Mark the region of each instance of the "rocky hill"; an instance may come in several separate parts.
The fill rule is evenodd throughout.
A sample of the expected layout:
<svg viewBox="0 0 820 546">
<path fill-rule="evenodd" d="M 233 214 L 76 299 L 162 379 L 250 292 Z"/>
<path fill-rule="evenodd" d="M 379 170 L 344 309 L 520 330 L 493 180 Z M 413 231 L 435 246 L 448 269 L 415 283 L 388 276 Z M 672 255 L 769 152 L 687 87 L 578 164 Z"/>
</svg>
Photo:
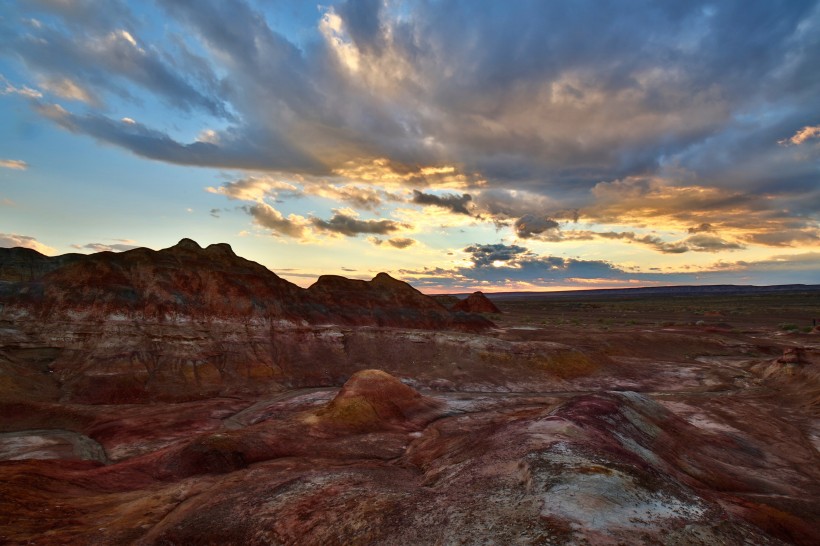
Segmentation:
<svg viewBox="0 0 820 546">
<path fill-rule="evenodd" d="M 407 284 L 381 272 L 370 282 L 323 275 L 310 289 L 303 289 L 283 279 L 259 264 L 237 256 L 228 244 L 216 244 L 203 248 L 190 239 L 183 239 L 173 247 L 157 251 L 141 248 L 119 253 L 105 252 L 89 255 L 72 254 L 50 258 L 28 249 L 0 249 L 0 320 L 15 317 L 35 317 L 40 320 L 104 320 L 113 319 L 168 322 L 214 320 L 285 320 L 297 323 L 467 330 L 479 330 L 493 327 L 486 319 L 453 313 Z"/>
<path fill-rule="evenodd" d="M 472 294 L 465 299 L 460 301 L 453 306 L 451 310 L 456 311 L 460 311 L 472 313 L 501 313 L 501 310 L 488 298 L 482 293 L 482 292 L 478 291 Z"/>
<path fill-rule="evenodd" d="M 141 248 L 120 253 L 74 254 L 49 258 L 28 249 L 0 249 L 0 339 L 0 400 L 65 400 L 86 403 L 131 403 L 149 400 L 185 400 L 225 394 L 267 392 L 288 386 L 333 385 L 357 369 L 361 361 L 393 352 L 397 367 L 420 359 L 406 332 L 417 330 L 476 332 L 492 328 L 494 324 L 478 315 L 452 312 L 403 282 L 382 273 L 369 282 L 325 276 L 307 290 L 294 285 L 259 264 L 237 256 L 226 243 L 203 247 L 185 238 L 173 247 L 157 251 Z M 350 330 L 365 326 L 372 330 Z"/>
</svg>

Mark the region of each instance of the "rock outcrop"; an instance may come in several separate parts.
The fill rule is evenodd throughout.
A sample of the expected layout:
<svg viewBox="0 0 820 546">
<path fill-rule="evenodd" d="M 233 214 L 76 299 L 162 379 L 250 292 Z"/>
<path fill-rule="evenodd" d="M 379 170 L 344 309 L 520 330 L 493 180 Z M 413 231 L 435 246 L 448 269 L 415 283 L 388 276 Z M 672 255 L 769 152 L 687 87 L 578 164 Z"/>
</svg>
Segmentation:
<svg viewBox="0 0 820 546">
<path fill-rule="evenodd" d="M 321 324 L 341 324 L 353 326 L 369 326 L 470 331 L 481 331 L 493 326 L 488 320 L 477 315 L 449 311 L 433 298 L 423 294 L 408 284 L 393 278 L 385 273 L 379 273 L 371 281 L 357 280 L 331 275 L 323 275 L 308 289 L 303 314 L 310 322 Z"/>
<path fill-rule="evenodd" d="M 40 257 L 35 263 L 42 274 L 16 275 L 24 281 L 0 285 L 0 297 L 8 309 L 3 310 L 6 316 L 16 311 L 43 320 L 103 320 L 113 317 L 125 319 L 168 321 L 182 316 L 192 320 L 220 317 L 226 318 L 287 317 L 294 314 L 294 305 L 300 302 L 304 291 L 258 264 L 236 256 L 227 244 L 211 245 L 204 249 L 190 239 L 183 239 L 176 246 L 158 251 L 140 248 L 121 253 L 103 252 L 90 255 L 71 255 L 52 258 Z M 20 249 L 0 249 L 0 263 L 5 265 L 4 277 L 12 278 L 11 270 L 20 262 L 8 260 Z"/>
<path fill-rule="evenodd" d="M 185 238 L 173 247 L 157 251 L 141 248 L 120 253 L 72 254 L 50 258 L 28 249 L 0 249 L 0 377 L 0 400 L 67 400 L 80 403 L 138 403 L 148 400 L 190 400 L 225 394 L 257 394 L 288 386 L 335 385 L 361 366 L 361 354 L 381 351 L 347 339 L 338 328 L 358 328 L 477 332 L 493 327 L 491 322 L 478 315 L 451 312 L 407 284 L 382 273 L 370 281 L 323 277 L 309 289 L 298 287 L 256 263 L 237 256 L 226 243 L 203 247 Z M 392 344 L 398 352 L 411 343 L 399 340 Z M 410 358 L 398 353 L 398 368 Z"/>
<path fill-rule="evenodd" d="M 500 309 L 480 291 L 476 291 L 465 299 L 460 301 L 450 309 L 454 311 L 461 311 L 471 313 L 501 313 Z"/>
<path fill-rule="evenodd" d="M 345 384 L 333 400 L 307 417 L 306 421 L 324 429 L 339 430 L 373 431 L 384 430 L 418 430 L 441 413 L 441 403 L 422 395 L 414 389 L 406 385 L 391 375 L 380 370 L 364 370 L 354 374 Z"/>
<path fill-rule="evenodd" d="M 36 318 L 43 321 L 86 320 L 100 321 L 110 319 L 170 322 L 181 320 L 285 320 L 315 324 L 336 324 L 410 328 L 480 330 L 493 325 L 478 317 L 465 318 L 451 313 L 431 298 L 422 294 L 407 284 L 382 272 L 369 282 L 330 276 L 321 277 L 310 289 L 305 290 L 281 278 L 261 265 L 237 256 L 228 244 L 216 244 L 203 248 L 190 239 L 183 239 L 173 247 L 158 251 L 140 248 L 120 253 L 103 252 L 87 256 L 74 254 L 49 258 L 29 249 L 0 249 L 0 292 L 0 319 L 16 316 Z"/>
</svg>

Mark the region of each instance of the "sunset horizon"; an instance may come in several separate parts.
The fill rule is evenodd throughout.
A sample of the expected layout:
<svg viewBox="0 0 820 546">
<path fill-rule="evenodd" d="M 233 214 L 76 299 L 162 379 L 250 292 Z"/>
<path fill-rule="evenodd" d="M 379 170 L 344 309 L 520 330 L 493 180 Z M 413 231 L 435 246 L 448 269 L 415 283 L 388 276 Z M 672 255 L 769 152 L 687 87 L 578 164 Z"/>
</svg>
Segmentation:
<svg viewBox="0 0 820 546">
<path fill-rule="evenodd" d="M 568 2 L 477 3 L 372 1 L 313 4 L 301 2 L 110 2 L 36 0 L 10 2 L 0 13 L 0 108 L 6 121 L 0 129 L 0 247 L 27 247 L 48 255 L 169 247 L 188 237 L 200 244 L 228 243 L 240 255 L 305 288 L 326 273 L 367 280 L 383 270 L 426 293 L 541 291 L 716 284 L 758 285 L 815 284 L 820 278 L 820 98 L 820 6 L 815 2 L 690 2 L 685 4 Z"/>
</svg>

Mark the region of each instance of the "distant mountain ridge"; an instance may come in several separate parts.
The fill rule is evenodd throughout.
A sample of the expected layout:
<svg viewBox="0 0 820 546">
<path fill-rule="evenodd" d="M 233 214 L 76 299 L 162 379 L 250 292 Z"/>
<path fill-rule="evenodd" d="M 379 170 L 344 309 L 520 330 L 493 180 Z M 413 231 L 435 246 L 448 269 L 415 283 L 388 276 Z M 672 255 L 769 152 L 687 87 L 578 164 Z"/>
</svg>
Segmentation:
<svg viewBox="0 0 820 546">
<path fill-rule="evenodd" d="M 820 292 L 820 284 L 788 284 L 784 285 L 756 286 L 752 285 L 695 285 L 601 289 L 557 291 L 501 292 L 484 293 L 488 297 L 494 299 L 520 299 L 533 297 L 544 298 L 554 298 L 588 296 L 594 297 L 651 296 L 667 296 L 728 295 L 763 294 L 789 292 Z M 461 297 L 467 297 L 467 293 L 456 293 L 452 296 Z"/>
<path fill-rule="evenodd" d="M 492 323 L 482 317 L 452 312 L 408 284 L 381 273 L 369 282 L 324 275 L 310 288 L 304 289 L 280 277 L 260 264 L 237 256 L 228 244 L 213 244 L 204 248 L 191 239 L 182 239 L 176 246 L 156 251 L 139 248 L 119 253 L 103 252 L 87 255 L 73 254 L 51 257 L 24 248 L 0 249 L 0 319 L 19 313 L 48 320 L 64 319 L 103 320 L 112 317 L 157 321 L 186 317 L 193 320 L 230 319 L 236 320 L 277 319 L 310 324 L 328 324 L 435 329 L 478 330 L 493 327 Z"/>
</svg>

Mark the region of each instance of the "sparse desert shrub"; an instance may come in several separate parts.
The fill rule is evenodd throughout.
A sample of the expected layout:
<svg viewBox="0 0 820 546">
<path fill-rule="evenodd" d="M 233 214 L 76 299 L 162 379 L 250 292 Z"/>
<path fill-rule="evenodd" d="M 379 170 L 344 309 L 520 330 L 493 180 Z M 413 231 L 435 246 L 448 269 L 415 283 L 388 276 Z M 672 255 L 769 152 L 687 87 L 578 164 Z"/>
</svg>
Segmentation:
<svg viewBox="0 0 820 546">
<path fill-rule="evenodd" d="M 799 328 L 796 324 L 788 323 L 781 323 L 779 326 L 780 329 L 786 331 L 791 331 L 798 330 Z"/>
</svg>

